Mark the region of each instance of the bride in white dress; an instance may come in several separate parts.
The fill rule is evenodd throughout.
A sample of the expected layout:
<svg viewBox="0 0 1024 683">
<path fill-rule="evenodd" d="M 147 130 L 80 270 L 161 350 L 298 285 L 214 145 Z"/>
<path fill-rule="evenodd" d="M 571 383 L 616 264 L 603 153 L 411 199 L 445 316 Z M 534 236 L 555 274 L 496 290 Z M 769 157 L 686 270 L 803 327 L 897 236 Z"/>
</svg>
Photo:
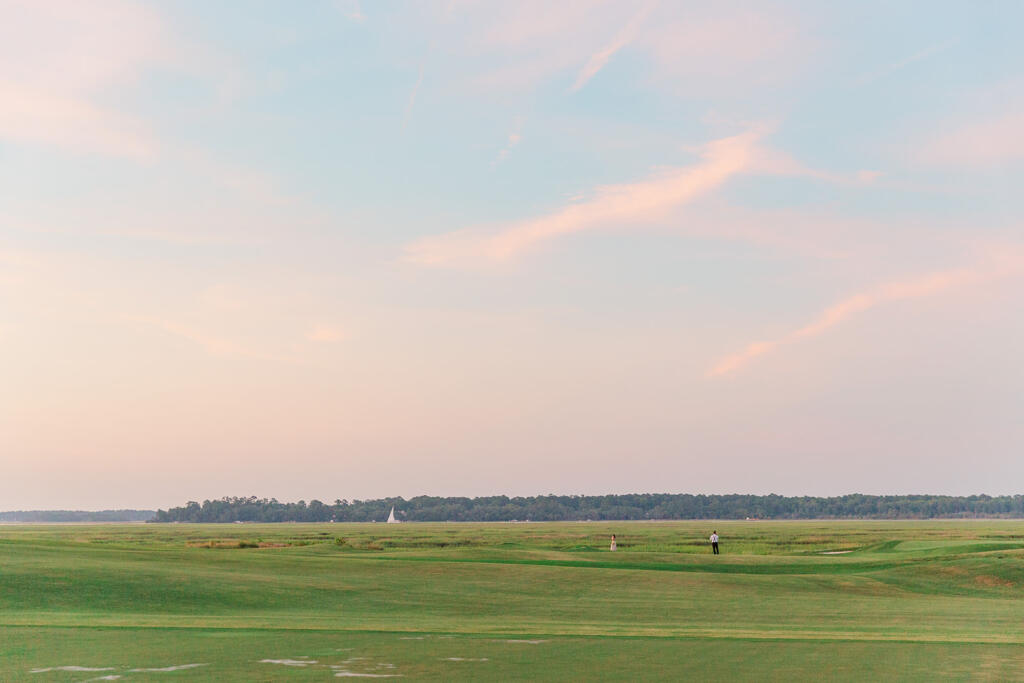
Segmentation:
<svg viewBox="0 0 1024 683">
<path fill-rule="evenodd" d="M 616 536 L 613 534 L 611 538 L 610 551 L 616 551 L 617 549 Z"/>
</svg>

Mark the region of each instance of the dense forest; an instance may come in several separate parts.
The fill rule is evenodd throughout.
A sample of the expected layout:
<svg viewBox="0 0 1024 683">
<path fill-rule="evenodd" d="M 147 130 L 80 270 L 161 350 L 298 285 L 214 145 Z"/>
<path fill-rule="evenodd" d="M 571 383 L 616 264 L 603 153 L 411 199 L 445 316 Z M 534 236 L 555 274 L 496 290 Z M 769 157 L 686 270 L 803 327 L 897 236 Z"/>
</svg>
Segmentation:
<svg viewBox="0 0 1024 683">
<path fill-rule="evenodd" d="M 272 499 L 226 497 L 218 500 L 188 503 L 182 507 L 156 511 L 153 522 L 355 522 L 384 521 L 393 506 L 399 521 L 553 521 L 595 520 L 737 519 L 915 519 L 938 518 L 1024 518 L 1024 496 L 944 496 L 922 495 L 881 496 L 854 494 L 836 497 L 787 497 L 776 495 L 625 494 L 621 495 L 583 496 L 554 495 L 530 497 L 493 496 L 476 498 L 419 496 L 407 500 L 400 497 L 361 501 L 337 500 L 329 504 L 317 500 L 282 503 Z"/>
<path fill-rule="evenodd" d="M 0 522 L 50 523 L 71 522 L 93 522 L 97 523 L 114 522 L 132 522 L 149 521 L 153 519 L 155 512 L 151 510 L 140 510 L 125 509 L 121 510 L 86 511 L 72 510 L 52 510 L 14 511 L 0 512 Z"/>
</svg>

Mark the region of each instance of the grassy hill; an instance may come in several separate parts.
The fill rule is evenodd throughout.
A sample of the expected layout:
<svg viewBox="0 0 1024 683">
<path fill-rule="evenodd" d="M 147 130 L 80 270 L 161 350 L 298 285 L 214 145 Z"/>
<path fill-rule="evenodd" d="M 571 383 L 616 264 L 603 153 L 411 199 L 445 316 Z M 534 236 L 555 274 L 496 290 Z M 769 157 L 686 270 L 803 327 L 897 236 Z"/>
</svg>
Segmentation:
<svg viewBox="0 0 1024 683">
<path fill-rule="evenodd" d="M 0 528 L 0 680 L 84 680 L 117 675 L 122 680 L 325 680 L 358 675 L 455 680 L 619 679 L 652 680 L 692 677 L 707 680 L 822 678 L 833 680 L 969 678 L 1024 679 L 1024 522 L 736 522 L 350 525 L 346 524 L 78 526 L 21 526 Z M 712 557 L 705 541 L 713 526 L 721 534 L 723 555 Z M 619 552 L 606 550 L 611 533 L 618 534 Z"/>
</svg>

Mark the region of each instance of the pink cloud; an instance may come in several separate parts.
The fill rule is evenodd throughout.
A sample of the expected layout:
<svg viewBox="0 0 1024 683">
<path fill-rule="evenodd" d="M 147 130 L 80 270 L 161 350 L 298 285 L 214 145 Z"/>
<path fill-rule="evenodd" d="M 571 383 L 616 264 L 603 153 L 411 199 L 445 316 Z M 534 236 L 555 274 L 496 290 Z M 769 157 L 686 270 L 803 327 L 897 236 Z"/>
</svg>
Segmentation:
<svg viewBox="0 0 1024 683">
<path fill-rule="evenodd" d="M 227 338 L 211 334 L 191 326 L 161 318 L 149 316 L 131 316 L 128 320 L 152 326 L 172 335 L 180 337 L 201 346 L 208 354 L 219 356 L 239 357 L 255 360 L 285 363 L 296 363 L 300 361 L 296 358 L 284 356 L 255 349 Z"/>
<path fill-rule="evenodd" d="M 442 30 L 452 30 L 445 49 L 468 58 L 466 79 L 477 87 L 502 94 L 536 88 L 542 81 L 574 74 L 569 90 L 579 90 L 608 64 L 617 53 L 628 47 L 649 61 L 658 84 L 691 97 L 696 91 L 746 90 L 754 86 L 782 82 L 806 67 L 805 57 L 815 44 L 803 34 L 804 19 L 782 8 L 754 4 L 750 8 L 650 2 L 638 8 L 636 3 L 576 1 L 551 3 L 524 0 L 512 3 L 460 3 L 438 23 Z"/>
<path fill-rule="evenodd" d="M 497 157 L 492 162 L 492 166 L 502 163 L 506 159 L 513 149 L 519 145 L 522 140 L 522 135 L 521 131 L 523 124 L 522 117 L 515 122 L 513 130 L 509 134 L 505 146 L 499 152 Z"/>
<path fill-rule="evenodd" d="M 305 336 L 308 341 L 323 343 L 332 343 L 340 341 L 344 339 L 345 335 L 344 331 L 338 327 L 331 325 L 319 324 L 312 328 Z"/>
<path fill-rule="evenodd" d="M 765 128 L 756 128 L 743 134 L 710 142 L 697 150 L 701 160 L 689 166 L 663 169 L 640 181 L 595 188 L 590 199 L 574 195 L 566 205 L 546 215 L 513 223 L 496 229 L 465 229 L 421 239 L 406 246 L 403 260 L 423 265 L 474 268 L 488 267 L 511 261 L 544 243 L 562 236 L 591 230 L 663 222 L 675 211 L 711 193 L 730 179 L 740 174 L 807 177 L 842 185 L 871 183 L 876 175 L 868 171 L 848 176 L 809 168 L 783 153 L 760 143 Z M 784 216 L 785 230 L 777 230 L 762 226 L 764 215 L 745 214 L 729 207 L 716 207 L 711 217 L 701 213 L 687 221 L 688 230 L 726 238 L 813 251 L 819 255 L 826 251 L 816 244 L 822 239 L 799 238 L 793 234 L 794 216 Z M 496 160 L 501 161 L 519 138 L 510 135 L 509 145 Z M 816 222 L 809 231 L 816 235 L 822 231 Z"/>
<path fill-rule="evenodd" d="M 34 1 L 8 0 L 0 2 L 0 125 L 0 138 L 119 156 L 147 156 L 156 149 L 155 140 L 141 121 L 101 103 L 106 90 L 133 82 L 150 66 L 169 62 L 172 51 L 159 16 L 146 5 L 117 0 L 82 3 L 65 0 Z"/>
<path fill-rule="evenodd" d="M 95 105 L 85 98 L 63 96 L 56 93 L 23 88 L 15 84 L 0 84 L 0 137 L 26 142 L 48 144 L 85 152 L 98 152 L 114 156 L 137 157 L 150 157 L 158 147 L 155 139 L 142 123 L 135 119 Z"/>
<path fill-rule="evenodd" d="M 346 17 L 355 22 L 361 22 L 365 21 L 366 17 L 362 10 L 359 0 L 338 0 L 335 4 L 339 11 L 343 13 Z"/>
<path fill-rule="evenodd" d="M 918 155 L 924 162 L 947 165 L 987 166 L 1024 159 L 1024 113 L 1012 112 L 964 124 L 936 137 L 920 149 Z"/>
<path fill-rule="evenodd" d="M 809 167 L 783 151 L 762 146 L 755 149 L 754 165 L 759 173 L 769 175 L 803 177 L 810 178 L 838 185 L 853 186 L 870 185 L 883 176 L 883 172 L 872 170 L 860 170 L 854 173 L 844 174 Z"/>
<path fill-rule="evenodd" d="M 495 233 L 467 230 L 426 238 L 406 246 L 405 257 L 407 261 L 426 265 L 476 267 L 485 266 L 507 261 L 549 240 L 562 236 L 608 226 L 652 221 L 662 217 L 670 210 L 710 192 L 735 175 L 751 168 L 755 160 L 755 145 L 761 133 L 752 131 L 737 136 L 716 140 L 703 147 L 701 161 L 690 166 L 662 171 L 642 181 L 598 188 L 593 199 L 572 203 L 547 215 L 513 224 Z"/>
<path fill-rule="evenodd" d="M 1024 268 L 1024 255 L 1012 250 L 1004 256 L 976 266 L 939 271 L 910 279 L 885 283 L 870 290 L 852 295 L 825 309 L 812 321 L 773 340 L 760 341 L 752 343 L 739 352 L 724 357 L 708 370 L 707 377 L 717 377 L 734 373 L 755 359 L 783 346 L 822 334 L 852 317 L 889 302 L 934 296 L 953 290 L 1018 273 Z"/>
<path fill-rule="evenodd" d="M 805 32 L 807 18 L 784 9 L 755 2 L 748 8 L 709 4 L 701 6 L 674 4 L 637 38 L 636 45 L 650 57 L 659 84 L 685 95 L 695 92 L 744 91 L 789 80 L 807 68 L 808 57 L 818 46 Z"/>
</svg>

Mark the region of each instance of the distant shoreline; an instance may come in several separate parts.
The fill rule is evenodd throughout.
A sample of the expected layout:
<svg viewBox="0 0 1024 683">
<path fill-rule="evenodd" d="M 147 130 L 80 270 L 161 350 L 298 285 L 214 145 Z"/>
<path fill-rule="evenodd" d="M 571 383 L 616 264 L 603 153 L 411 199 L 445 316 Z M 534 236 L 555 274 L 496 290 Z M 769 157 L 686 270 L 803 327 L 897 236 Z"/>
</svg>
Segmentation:
<svg viewBox="0 0 1024 683">
<path fill-rule="evenodd" d="M 120 526 L 126 526 L 130 524 L 137 524 L 141 525 L 151 523 L 147 519 L 137 520 L 127 521 L 30 521 L 0 521 L 0 526 L 94 526 L 97 524 L 116 524 Z"/>
<path fill-rule="evenodd" d="M 934 523 L 938 522 L 961 523 L 1024 522 L 1024 517 L 980 517 L 886 518 L 841 518 L 771 519 L 749 520 L 727 518 L 723 519 L 591 520 L 485 521 L 472 521 L 450 520 L 400 522 L 400 524 L 417 526 L 422 525 L 553 525 L 557 524 L 600 525 L 700 523 L 705 524 L 743 524 L 864 523 Z M 326 525 L 343 526 L 349 525 L 368 526 L 381 526 L 394 530 L 395 526 L 382 521 L 333 522 L 158 522 L 149 521 L 0 521 L 0 526 L 133 526 L 147 526 L 151 525 L 170 526 L 188 525 L 205 526 L 278 526 L 297 525 L 320 526 Z"/>
<path fill-rule="evenodd" d="M 426 496 L 381 498 L 369 500 L 337 500 L 327 503 L 317 500 L 289 502 L 251 496 L 189 502 L 169 509 L 45 510 L 17 510 L 0 513 L 0 523 L 46 524 L 55 523 L 382 523 L 392 515 L 395 522 L 463 522 L 512 524 L 542 522 L 711 521 L 807 521 L 1016 520 L 1024 519 L 1024 495 L 991 496 L 987 495 L 951 496 L 926 494 L 886 495 L 851 494 L 828 497 L 734 494 L 635 493 L 631 494 L 456 497 Z"/>
<path fill-rule="evenodd" d="M 156 518 L 156 510 L 135 509 L 75 510 L 61 510 L 22 510 L 0 511 L 0 524 L 43 523 L 143 523 Z"/>
</svg>

